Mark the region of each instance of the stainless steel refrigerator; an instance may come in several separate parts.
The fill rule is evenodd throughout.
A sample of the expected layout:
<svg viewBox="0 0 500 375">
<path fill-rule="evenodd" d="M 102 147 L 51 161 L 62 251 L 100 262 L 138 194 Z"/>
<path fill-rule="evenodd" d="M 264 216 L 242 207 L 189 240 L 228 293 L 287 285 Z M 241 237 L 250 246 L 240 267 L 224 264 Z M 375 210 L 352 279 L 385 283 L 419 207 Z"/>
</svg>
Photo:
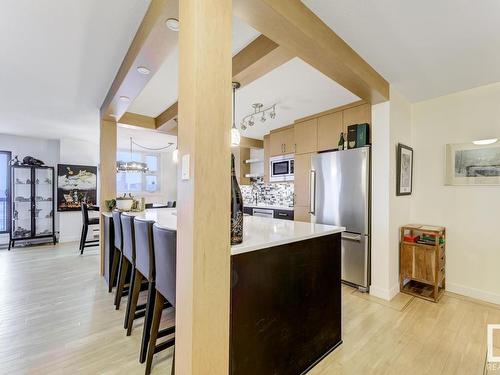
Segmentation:
<svg viewBox="0 0 500 375">
<path fill-rule="evenodd" d="M 311 160 L 310 183 L 310 211 L 312 218 L 312 222 L 346 227 L 346 232 L 342 232 L 342 270 L 341 278 L 345 282 L 358 287 L 367 292 L 370 284 L 370 146 L 341 151 L 326 152 L 313 156 Z"/>
</svg>

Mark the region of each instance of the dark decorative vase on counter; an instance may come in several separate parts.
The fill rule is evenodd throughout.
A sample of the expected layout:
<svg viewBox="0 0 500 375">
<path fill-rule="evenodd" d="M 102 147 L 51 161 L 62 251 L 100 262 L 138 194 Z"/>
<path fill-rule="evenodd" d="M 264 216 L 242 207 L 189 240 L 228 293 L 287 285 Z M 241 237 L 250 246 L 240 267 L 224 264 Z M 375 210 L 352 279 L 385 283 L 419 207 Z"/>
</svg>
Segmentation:
<svg viewBox="0 0 500 375">
<path fill-rule="evenodd" d="M 231 154 L 231 245 L 241 244 L 243 240 L 243 200 L 240 188 L 237 181 L 235 171 L 235 159 L 233 154 Z"/>
</svg>

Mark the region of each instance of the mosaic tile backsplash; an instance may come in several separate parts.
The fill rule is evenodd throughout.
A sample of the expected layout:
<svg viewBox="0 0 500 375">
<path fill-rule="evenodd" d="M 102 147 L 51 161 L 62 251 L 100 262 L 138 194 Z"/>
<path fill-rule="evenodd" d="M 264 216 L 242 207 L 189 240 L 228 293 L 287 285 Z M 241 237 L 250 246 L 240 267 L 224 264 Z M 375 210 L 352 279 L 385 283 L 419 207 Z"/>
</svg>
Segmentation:
<svg viewBox="0 0 500 375">
<path fill-rule="evenodd" d="M 255 204 L 255 197 L 257 193 L 257 203 L 261 204 L 277 206 L 292 207 L 294 198 L 294 187 L 293 183 L 279 183 L 267 184 L 261 181 L 255 182 L 250 185 L 242 185 L 240 186 L 244 202 L 244 204 Z"/>
</svg>

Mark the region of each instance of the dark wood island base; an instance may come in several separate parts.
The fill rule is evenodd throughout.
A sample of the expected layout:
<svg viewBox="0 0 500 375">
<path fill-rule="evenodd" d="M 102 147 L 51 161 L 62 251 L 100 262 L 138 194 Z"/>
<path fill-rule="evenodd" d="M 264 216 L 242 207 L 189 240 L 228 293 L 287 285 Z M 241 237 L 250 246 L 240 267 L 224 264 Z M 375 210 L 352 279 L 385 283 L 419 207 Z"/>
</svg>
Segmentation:
<svg viewBox="0 0 500 375">
<path fill-rule="evenodd" d="M 231 256 L 232 283 L 231 296 L 230 363 L 230 374 L 239 375 L 252 374 L 287 374 L 294 375 L 306 373 L 325 356 L 341 344 L 341 234 L 337 233 Z"/>
</svg>

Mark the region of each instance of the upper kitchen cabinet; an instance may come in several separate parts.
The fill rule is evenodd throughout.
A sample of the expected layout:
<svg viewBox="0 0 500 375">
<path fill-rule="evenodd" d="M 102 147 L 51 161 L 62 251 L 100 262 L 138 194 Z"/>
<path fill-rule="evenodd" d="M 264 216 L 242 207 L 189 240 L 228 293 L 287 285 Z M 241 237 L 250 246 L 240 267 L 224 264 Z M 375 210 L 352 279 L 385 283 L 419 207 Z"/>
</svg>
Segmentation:
<svg viewBox="0 0 500 375">
<path fill-rule="evenodd" d="M 294 127 L 292 126 L 279 129 L 270 133 L 270 156 L 274 156 L 287 154 L 291 154 L 295 152 L 294 131 Z"/>
<path fill-rule="evenodd" d="M 317 151 L 323 151 L 337 149 L 340 136 L 343 131 L 343 112 L 339 111 L 318 118 L 317 135 Z"/>
<path fill-rule="evenodd" d="M 317 151 L 318 139 L 317 133 L 318 127 L 318 120 L 316 118 L 301 122 L 294 123 L 295 145 L 295 154 L 301 154 L 315 152 Z"/>
<path fill-rule="evenodd" d="M 366 123 L 371 124 L 371 104 L 363 104 L 358 106 L 346 109 L 343 112 L 343 131 L 346 132 L 349 125 Z"/>
</svg>

